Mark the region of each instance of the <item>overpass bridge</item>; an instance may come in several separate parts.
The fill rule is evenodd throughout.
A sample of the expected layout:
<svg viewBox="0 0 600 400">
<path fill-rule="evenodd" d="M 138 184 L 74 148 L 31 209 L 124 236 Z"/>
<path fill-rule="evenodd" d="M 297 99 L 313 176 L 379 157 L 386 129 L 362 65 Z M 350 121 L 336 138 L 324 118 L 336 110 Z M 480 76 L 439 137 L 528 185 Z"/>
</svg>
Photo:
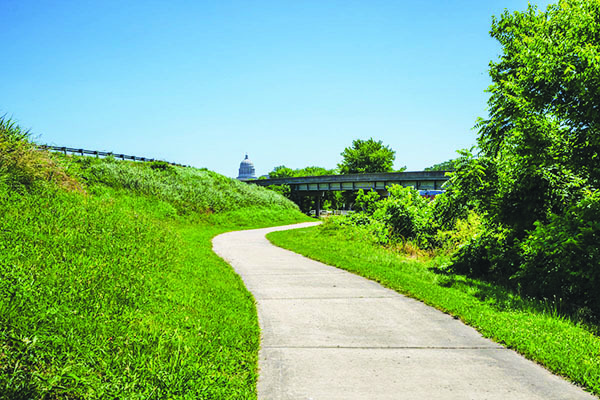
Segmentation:
<svg viewBox="0 0 600 400">
<path fill-rule="evenodd" d="M 378 173 L 331 175 L 281 178 L 248 180 L 247 183 L 255 184 L 260 186 L 281 185 L 289 185 L 293 195 L 300 196 L 315 196 L 317 212 L 320 212 L 320 199 L 325 191 L 357 191 L 361 189 L 367 191 L 372 189 L 383 195 L 387 194 L 387 187 L 396 184 L 407 187 L 411 186 L 418 190 L 441 190 L 443 184 L 449 179 L 446 175 L 446 171 L 414 171 L 410 172 Z"/>
</svg>

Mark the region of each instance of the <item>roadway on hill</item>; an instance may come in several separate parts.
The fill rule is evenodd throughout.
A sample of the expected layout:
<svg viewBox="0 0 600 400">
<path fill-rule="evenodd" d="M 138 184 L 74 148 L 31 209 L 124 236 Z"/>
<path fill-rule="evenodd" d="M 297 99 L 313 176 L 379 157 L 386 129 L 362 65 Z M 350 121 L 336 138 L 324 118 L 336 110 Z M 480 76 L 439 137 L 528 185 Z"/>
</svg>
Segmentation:
<svg viewBox="0 0 600 400">
<path fill-rule="evenodd" d="M 316 223 L 305 223 L 291 226 L 224 233 L 213 239 L 213 250 L 232 265 L 256 299 L 262 335 L 259 362 L 258 397 L 265 400 L 292 399 L 314 400 L 355 399 L 496 399 L 500 400 L 535 399 L 594 399 L 594 397 L 518 354 L 482 337 L 478 332 L 450 316 L 361 277 L 312 260 L 270 244 L 265 236 L 268 232 L 309 226 Z"/>
</svg>

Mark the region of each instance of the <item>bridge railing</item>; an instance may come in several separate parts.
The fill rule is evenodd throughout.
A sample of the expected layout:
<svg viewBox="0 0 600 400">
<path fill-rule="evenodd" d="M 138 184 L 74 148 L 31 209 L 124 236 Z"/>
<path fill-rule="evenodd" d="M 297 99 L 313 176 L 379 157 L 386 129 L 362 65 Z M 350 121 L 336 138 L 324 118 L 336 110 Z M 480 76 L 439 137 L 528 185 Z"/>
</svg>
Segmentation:
<svg viewBox="0 0 600 400">
<path fill-rule="evenodd" d="M 162 161 L 167 163 L 171 165 L 183 167 L 187 167 L 189 166 L 157 159 L 151 158 L 134 156 L 117 153 L 101 151 L 67 147 L 63 146 L 38 145 L 36 146 L 40 149 L 57 152 L 60 152 L 66 155 L 71 154 L 83 156 L 110 157 L 111 156 L 117 159 L 126 160 L 145 162 Z"/>
<path fill-rule="evenodd" d="M 295 177 L 251 180 L 245 182 L 262 186 L 277 185 L 286 185 L 290 186 L 292 190 L 303 191 L 312 191 L 316 192 L 323 191 L 341 191 L 348 190 L 355 191 L 359 189 L 370 190 L 368 189 L 381 190 L 386 190 L 387 187 L 393 184 L 400 184 L 404 186 L 411 186 L 417 189 L 439 190 L 445 182 L 449 179 L 445 171 L 412 171 L 408 172 L 378 173 L 312 176 L 302 177 Z"/>
</svg>

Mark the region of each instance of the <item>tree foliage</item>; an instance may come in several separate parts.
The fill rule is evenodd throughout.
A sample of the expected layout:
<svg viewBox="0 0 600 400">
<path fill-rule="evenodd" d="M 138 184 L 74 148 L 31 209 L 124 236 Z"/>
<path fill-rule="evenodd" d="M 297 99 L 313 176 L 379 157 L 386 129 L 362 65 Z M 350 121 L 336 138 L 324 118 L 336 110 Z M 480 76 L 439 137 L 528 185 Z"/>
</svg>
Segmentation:
<svg viewBox="0 0 600 400">
<path fill-rule="evenodd" d="M 503 46 L 500 59 L 490 64 L 489 118 L 478 122 L 478 155 L 467 154 L 450 180 L 452 196 L 458 203 L 476 208 L 484 217 L 485 231 L 459 251 L 454 268 L 459 271 L 468 272 L 508 282 L 533 295 L 546 296 L 550 294 L 568 301 L 576 307 L 589 307 L 600 316 L 600 300 L 589 291 L 590 284 L 582 285 L 585 279 L 600 285 L 600 260 L 581 254 L 595 254 L 600 232 L 600 227 L 588 220 L 594 214 L 588 210 L 597 205 L 596 191 L 600 183 L 600 41 L 600 0 L 562 0 L 541 12 L 531 5 L 524 12 L 504 13 L 493 21 L 491 35 Z M 562 241 L 574 235 L 581 238 L 567 244 Z"/>
<path fill-rule="evenodd" d="M 311 176 L 332 175 L 337 173 L 337 169 L 328 169 L 321 167 L 315 166 L 311 166 L 299 169 L 292 169 L 283 165 L 274 168 L 269 174 L 269 178 L 277 178 L 298 177 Z"/>
<path fill-rule="evenodd" d="M 560 293 L 564 298 L 576 303 L 586 312 L 597 311 L 600 304 L 600 292 L 598 288 L 600 281 L 600 205 L 600 191 L 586 191 L 583 197 L 562 215 L 552 215 L 547 224 L 537 222 L 535 228 L 521 244 L 523 260 L 516 275 L 521 283 L 524 291 L 536 296 L 549 298 Z"/>
<path fill-rule="evenodd" d="M 586 184 L 597 188 L 600 175 L 600 117 L 598 113 L 600 89 L 600 1 L 564 0 L 557 5 L 550 5 L 545 13 L 530 5 L 525 12 L 505 13 L 493 20 L 491 35 L 502 45 L 503 53 L 499 60 L 490 64 L 490 73 L 493 83 L 489 90 L 491 94 L 489 101 L 490 118 L 479 122 L 478 144 L 484 157 L 495 171 L 502 171 L 497 177 L 497 192 L 494 199 L 488 199 L 488 213 L 495 222 L 515 227 L 520 235 L 533 227 L 535 221 L 548 219 L 550 213 L 563 212 Z"/>
<path fill-rule="evenodd" d="M 367 140 L 356 139 L 352 141 L 352 146 L 345 148 L 341 154 L 343 158 L 342 162 L 338 166 L 341 174 L 363 173 L 392 172 L 393 168 L 393 163 L 395 159 L 395 152 L 387 146 L 383 145 L 382 141 L 376 141 L 371 138 Z"/>
<path fill-rule="evenodd" d="M 316 166 L 310 166 L 298 169 L 293 169 L 282 165 L 274 168 L 269 174 L 269 178 L 273 179 L 278 178 L 313 176 L 330 175 L 337 174 L 337 169 L 328 169 Z M 311 209 L 315 209 L 315 199 L 311 196 L 299 196 L 291 191 L 289 185 L 270 185 L 267 188 L 281 194 L 287 198 L 293 200 L 300 208 L 303 212 L 308 213 Z M 343 203 L 343 199 L 339 192 L 326 192 L 322 199 L 321 207 L 324 209 L 334 208 L 335 209 L 340 208 Z"/>
<path fill-rule="evenodd" d="M 600 116 L 598 109 L 600 90 L 600 0 L 561 0 L 559 4 L 549 6 L 546 12 L 539 12 L 531 4 L 525 12 L 505 13 L 499 18 L 493 20 L 491 35 L 498 40 L 503 48 L 503 53 L 499 61 L 491 63 L 490 74 L 494 83 L 490 88 L 490 119 L 481 122 L 479 144 L 486 155 L 500 158 L 507 153 L 516 153 L 528 164 L 558 164 L 587 178 L 596 186 L 600 177 L 600 137 L 598 133 L 600 126 Z"/>
<path fill-rule="evenodd" d="M 429 167 L 425 168 L 425 171 L 453 171 L 457 168 L 456 167 L 455 165 L 457 160 L 455 159 L 451 159 L 449 160 L 435 164 Z"/>
</svg>

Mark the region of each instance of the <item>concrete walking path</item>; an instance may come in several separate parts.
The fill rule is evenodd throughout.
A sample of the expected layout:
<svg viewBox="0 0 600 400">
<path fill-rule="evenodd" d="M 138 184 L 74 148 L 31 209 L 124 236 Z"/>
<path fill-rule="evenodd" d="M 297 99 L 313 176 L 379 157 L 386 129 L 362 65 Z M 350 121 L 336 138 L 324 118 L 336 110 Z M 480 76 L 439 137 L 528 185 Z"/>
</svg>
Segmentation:
<svg viewBox="0 0 600 400">
<path fill-rule="evenodd" d="M 591 395 L 515 353 L 481 336 L 477 331 L 446 314 L 383 287 L 372 281 L 271 245 L 265 237 L 268 232 L 310 226 L 316 223 L 306 223 L 291 226 L 224 233 L 213 239 L 213 250 L 233 266 L 257 301 L 259 321 L 262 331 L 259 365 L 258 396 L 261 400 L 299 399 L 308 400 L 445 399 L 490 399 L 506 400 L 529 399 L 595 399 Z"/>
</svg>

